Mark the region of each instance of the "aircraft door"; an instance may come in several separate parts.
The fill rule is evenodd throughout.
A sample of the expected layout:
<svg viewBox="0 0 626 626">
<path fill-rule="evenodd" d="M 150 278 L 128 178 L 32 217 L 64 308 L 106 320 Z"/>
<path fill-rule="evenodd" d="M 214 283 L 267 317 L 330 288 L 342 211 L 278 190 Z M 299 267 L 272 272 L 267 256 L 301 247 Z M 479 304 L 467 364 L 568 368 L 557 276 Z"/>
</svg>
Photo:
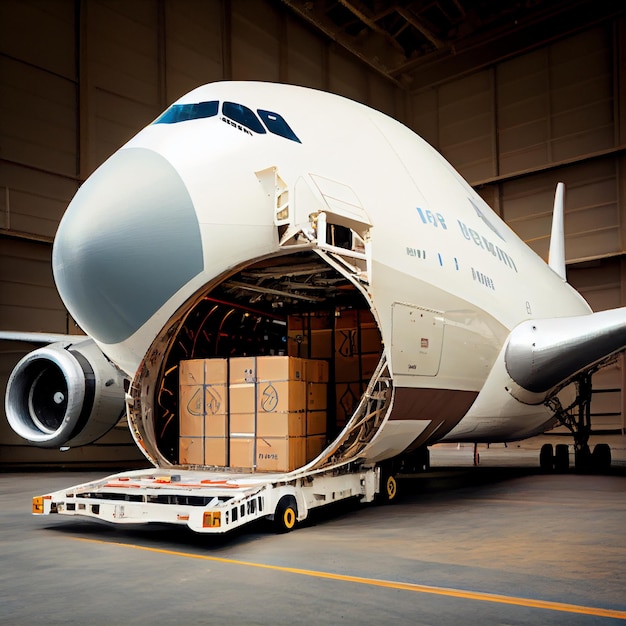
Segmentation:
<svg viewBox="0 0 626 626">
<path fill-rule="evenodd" d="M 442 350 L 444 327 L 444 319 L 442 313 L 406 304 L 395 302 L 392 306 L 392 335 L 391 352 L 394 374 L 405 375 L 436 376 L 439 370 Z"/>
</svg>

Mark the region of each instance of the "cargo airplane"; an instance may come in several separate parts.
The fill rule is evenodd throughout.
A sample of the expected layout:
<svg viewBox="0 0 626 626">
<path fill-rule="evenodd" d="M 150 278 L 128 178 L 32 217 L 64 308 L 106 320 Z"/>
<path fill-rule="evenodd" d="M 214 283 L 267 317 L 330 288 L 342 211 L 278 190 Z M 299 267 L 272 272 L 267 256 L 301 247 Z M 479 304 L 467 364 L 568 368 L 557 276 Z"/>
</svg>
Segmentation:
<svg viewBox="0 0 626 626">
<path fill-rule="evenodd" d="M 62 301 L 88 337 L 64 337 L 25 356 L 10 375 L 6 396 L 6 415 L 14 431 L 37 447 L 81 446 L 100 437 L 125 414 L 134 439 L 155 468 L 171 477 L 187 470 L 210 470 L 232 481 L 239 466 L 228 458 L 189 463 L 180 448 L 180 363 L 189 360 L 277 355 L 325 360 L 328 366 L 323 442 L 285 476 L 319 475 L 329 468 L 379 468 L 377 491 L 394 490 L 393 474 L 427 465 L 427 447 L 437 442 L 502 442 L 520 440 L 546 431 L 561 421 L 575 434 L 576 462 L 610 466 L 610 449 L 600 444 L 592 454 L 588 447 L 590 375 L 626 347 L 626 309 L 595 312 L 566 281 L 563 227 L 563 188 L 558 187 L 548 265 L 519 238 L 440 154 L 408 128 L 384 114 L 343 97 L 296 86 L 256 82 L 221 82 L 202 86 L 186 94 L 103 163 L 78 190 L 61 221 L 53 247 L 53 272 Z M 547 469 L 568 463 L 568 457 L 549 445 L 541 451 L 541 465 Z M 295 493 L 287 523 L 307 504 Z M 246 467 L 258 484 L 257 456 Z"/>
</svg>

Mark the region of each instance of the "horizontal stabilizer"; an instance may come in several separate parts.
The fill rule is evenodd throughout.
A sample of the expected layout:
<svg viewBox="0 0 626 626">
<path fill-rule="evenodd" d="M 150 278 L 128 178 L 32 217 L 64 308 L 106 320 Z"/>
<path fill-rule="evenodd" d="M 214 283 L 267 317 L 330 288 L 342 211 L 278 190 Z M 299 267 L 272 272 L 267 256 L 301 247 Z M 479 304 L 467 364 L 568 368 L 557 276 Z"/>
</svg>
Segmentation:
<svg viewBox="0 0 626 626">
<path fill-rule="evenodd" d="M 505 354 L 505 365 L 510 376 L 519 386 L 528 391 L 539 394 L 547 392 L 569 381 L 577 374 L 591 368 L 613 354 L 626 348 L 626 307 L 581 316 L 532 320 L 524 321 L 511 332 Z"/>
</svg>

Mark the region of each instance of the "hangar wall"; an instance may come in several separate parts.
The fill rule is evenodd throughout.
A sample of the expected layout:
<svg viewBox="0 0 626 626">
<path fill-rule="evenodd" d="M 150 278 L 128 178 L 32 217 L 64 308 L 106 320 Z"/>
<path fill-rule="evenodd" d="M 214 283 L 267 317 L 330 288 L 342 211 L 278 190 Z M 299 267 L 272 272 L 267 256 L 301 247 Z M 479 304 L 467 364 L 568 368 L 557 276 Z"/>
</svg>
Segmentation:
<svg viewBox="0 0 626 626">
<path fill-rule="evenodd" d="M 261 0 L 248 2 L 180 0 L 1 0 L 0 5 L 0 329 L 79 333 L 56 294 L 50 268 L 51 245 L 60 217 L 79 185 L 100 163 L 180 95 L 202 83 L 224 79 L 251 79 L 287 82 L 328 90 L 361 101 L 405 122 L 438 148 L 480 191 L 485 198 L 541 255 L 545 256 L 553 191 L 557 179 L 568 183 L 566 227 L 570 278 L 597 309 L 625 303 L 623 248 L 622 102 L 624 45 L 622 20 L 610 20 L 566 39 L 457 77 L 442 75 L 437 84 L 402 90 L 297 18 L 280 3 Z M 143 460 L 123 427 L 85 449 L 62 453 L 22 446 L 7 426 L 3 413 L 0 417 L 0 466 L 51 464 L 76 465 L 97 463 L 127 466 Z M 596 380 L 603 393 L 594 396 L 594 426 L 624 428 L 623 369 L 621 362 Z M 0 342 L 0 395 L 14 363 L 31 347 Z"/>
</svg>

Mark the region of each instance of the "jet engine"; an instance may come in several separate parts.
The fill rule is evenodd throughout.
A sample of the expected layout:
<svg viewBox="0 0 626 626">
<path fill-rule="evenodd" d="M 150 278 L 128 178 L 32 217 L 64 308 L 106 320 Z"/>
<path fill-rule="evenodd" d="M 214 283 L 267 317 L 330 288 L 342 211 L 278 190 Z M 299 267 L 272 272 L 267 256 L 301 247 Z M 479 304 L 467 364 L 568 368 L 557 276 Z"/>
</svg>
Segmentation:
<svg viewBox="0 0 626 626">
<path fill-rule="evenodd" d="M 65 342 L 51 344 L 33 351 L 20 360 L 11 373 L 7 384 L 5 408 L 9 424 L 16 433 L 33 445 L 47 448 L 80 446 L 93 442 L 108 432 L 120 419 L 124 412 L 124 379 L 120 371 L 109 362 L 91 339 L 81 339 L 77 343 Z"/>
</svg>

